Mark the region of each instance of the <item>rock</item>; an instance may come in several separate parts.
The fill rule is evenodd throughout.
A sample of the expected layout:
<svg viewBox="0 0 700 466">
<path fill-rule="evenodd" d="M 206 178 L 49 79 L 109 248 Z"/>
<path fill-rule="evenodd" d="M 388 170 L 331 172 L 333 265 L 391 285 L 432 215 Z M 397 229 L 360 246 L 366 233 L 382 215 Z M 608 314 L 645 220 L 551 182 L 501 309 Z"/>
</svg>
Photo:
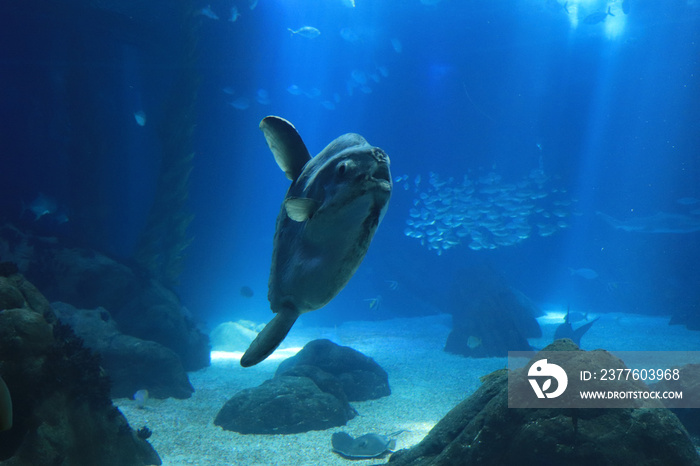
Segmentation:
<svg viewBox="0 0 700 466">
<path fill-rule="evenodd" d="M 273 379 L 268 380 L 258 387 L 241 391 L 228 401 L 219 412 L 214 422 L 225 429 L 247 434 L 285 434 L 327 429 L 345 424 L 357 414 L 348 401 L 361 401 L 390 395 L 387 373 L 371 359 L 351 348 L 337 345 L 327 340 L 314 340 L 306 345 L 297 355 L 287 359 L 280 364 Z"/>
<path fill-rule="evenodd" d="M 92 310 L 77 309 L 68 304 L 58 302 L 52 304 L 59 319 L 71 326 L 75 333 L 84 340 L 87 347 L 101 355 L 101 364 L 112 381 L 111 397 L 115 398 L 130 397 L 138 390 L 147 389 L 151 398 L 189 398 L 194 391 L 178 357 L 173 351 L 157 343 L 122 334 L 108 311 L 103 308 Z"/>
<path fill-rule="evenodd" d="M 210 364 L 210 348 L 208 336 L 198 329 L 186 308 L 182 306 L 176 294 L 155 280 L 147 280 L 142 286 L 138 293 L 133 294 L 132 299 L 125 305 L 114 312 L 114 316 L 122 332 L 146 340 L 152 340 L 171 349 L 180 357 L 183 367 L 188 371 L 197 370 Z"/>
<path fill-rule="evenodd" d="M 488 266 L 480 265 L 468 270 L 463 270 L 456 274 L 453 284 L 452 297 L 449 311 L 453 316 L 453 328 L 448 337 L 445 347 L 446 352 L 471 357 L 505 357 L 509 351 L 529 351 L 530 347 L 527 338 L 537 338 L 541 336 L 541 330 L 535 318 L 541 313 L 532 302 L 521 293 L 508 287 L 503 278 Z"/>
<path fill-rule="evenodd" d="M 458 465 L 472 464 L 487 465 L 627 465 L 700 465 L 700 460 L 687 433 L 676 417 L 664 408 L 558 409 L 533 408 L 519 409 L 508 407 L 508 370 L 500 370 L 484 378 L 481 386 L 475 393 L 451 410 L 429 433 L 419 444 L 410 449 L 397 451 L 388 462 L 397 466 Z M 616 367 L 622 363 L 605 351 L 579 352 L 573 356 L 587 367 Z M 561 340 L 544 349 L 548 351 L 560 350 L 579 351 L 570 340 Z M 526 383 L 526 374 L 522 368 L 513 372 Z M 637 384 L 629 383 L 629 389 L 638 389 Z"/>
<path fill-rule="evenodd" d="M 218 325 L 210 334 L 211 347 L 213 351 L 226 351 L 233 352 L 237 351 L 244 352 L 256 336 L 256 332 L 242 325 L 238 322 L 225 322 Z"/>
<path fill-rule="evenodd" d="M 161 460 L 148 442 L 137 436 L 119 410 L 113 406 L 109 394 L 109 381 L 99 365 L 99 358 L 83 345 L 68 326 L 57 321 L 45 298 L 19 274 L 8 277 L 11 285 L 2 288 L 0 299 L 12 303 L 18 291 L 23 297 L 22 307 L 0 310 L 0 375 L 8 386 L 13 403 L 13 425 L 10 430 L 0 433 L 0 463 L 4 466 L 42 465 L 62 464 L 119 466 L 124 465 L 135 466 L 161 464 Z"/>
<path fill-rule="evenodd" d="M 24 298 L 21 292 L 5 277 L 0 276 L 0 309 L 8 309 L 21 308 L 24 304 Z"/>
<path fill-rule="evenodd" d="M 387 373 L 371 358 L 349 347 L 340 346 L 326 339 L 321 339 L 310 342 L 296 355 L 281 362 L 275 374 L 276 377 L 284 374 L 296 365 L 305 365 L 314 366 L 336 377 L 349 401 L 362 401 L 380 398 L 391 394 Z"/>
<path fill-rule="evenodd" d="M 15 262 L 20 271 L 36 284 L 51 300 L 69 303 L 79 308 L 90 309 L 101 307 L 108 309 L 123 333 L 145 340 L 153 341 L 169 348 L 179 356 L 185 370 L 192 371 L 208 366 L 211 362 L 208 336 L 197 328 L 187 310 L 183 307 L 175 293 L 148 277 L 139 268 L 132 268 L 96 251 L 85 248 L 67 247 L 54 238 L 34 236 L 19 230 L 13 226 L 6 224 L 0 227 L 0 256 Z"/>
<path fill-rule="evenodd" d="M 309 377 L 281 376 L 266 381 L 258 387 L 243 390 L 227 401 L 216 416 L 214 424 L 224 429 L 246 434 L 288 434 L 306 432 L 310 430 L 322 430 L 346 424 L 354 415 L 354 410 L 333 395 L 322 391 Z"/>
<path fill-rule="evenodd" d="M 690 433 L 695 436 L 700 436 L 700 414 L 697 408 L 700 404 L 700 364 L 687 364 L 677 368 L 679 371 L 679 378 L 677 381 L 671 380 L 664 380 L 650 385 L 650 390 L 669 391 L 682 391 L 683 395 L 683 399 L 673 399 L 663 400 L 664 405 L 670 409 L 679 419 Z"/>
<path fill-rule="evenodd" d="M 0 277 L 2 284 L 0 287 L 0 298 L 6 305 L 0 306 L 0 310 L 4 309 L 21 308 L 30 308 L 42 315 L 48 323 L 53 323 L 56 319 L 55 315 L 48 301 L 38 290 L 33 284 L 26 280 L 24 276 L 19 273 L 15 273 L 10 275 Z"/>
<path fill-rule="evenodd" d="M 669 321 L 669 325 L 684 325 L 689 330 L 700 330 L 700 312 L 698 312 L 699 304 L 700 303 L 695 302 L 682 305 L 676 310 Z"/>
<path fill-rule="evenodd" d="M 323 392 L 331 394 L 340 401 L 343 405 L 348 407 L 348 417 L 351 418 L 357 414 L 354 408 L 350 407 L 348 398 L 339 379 L 315 366 L 298 364 L 283 372 L 280 376 L 306 377 L 313 381 Z"/>
</svg>

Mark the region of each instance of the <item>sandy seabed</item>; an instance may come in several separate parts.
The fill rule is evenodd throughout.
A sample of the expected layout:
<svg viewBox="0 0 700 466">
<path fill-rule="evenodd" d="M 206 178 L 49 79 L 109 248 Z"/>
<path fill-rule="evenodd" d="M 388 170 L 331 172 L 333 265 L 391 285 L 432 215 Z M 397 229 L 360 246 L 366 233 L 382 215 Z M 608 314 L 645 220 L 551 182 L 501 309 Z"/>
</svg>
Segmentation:
<svg viewBox="0 0 700 466">
<path fill-rule="evenodd" d="M 187 400 L 149 400 L 144 409 L 138 409 L 131 399 L 114 400 L 134 429 L 146 426 L 154 432 L 149 440 L 161 457 L 165 466 L 194 465 L 208 466 L 253 465 L 346 465 L 350 462 L 331 452 L 330 441 L 332 433 L 344 431 L 355 437 L 372 432 L 383 434 L 404 430 L 397 438 L 397 449 L 408 448 L 420 442 L 434 425 L 451 409 L 478 388 L 481 376 L 507 366 L 507 358 L 471 359 L 445 353 L 443 348 L 451 327 L 451 317 L 446 315 L 371 322 L 347 322 L 336 328 L 303 327 L 299 321 L 285 342 L 287 350 L 251 368 L 242 368 L 236 359 L 215 359 L 210 367 L 188 374 L 196 392 Z M 214 426 L 213 420 L 225 402 L 242 389 L 254 387 L 273 376 L 279 361 L 308 342 L 318 338 L 327 338 L 339 344 L 351 347 L 371 357 L 388 372 L 392 395 L 376 400 L 350 403 L 360 413 L 345 426 L 299 434 L 277 435 L 243 435 Z M 614 313 L 602 315 L 582 341 L 582 349 L 600 348 L 622 351 L 652 351 L 657 350 L 700 351 L 700 333 L 689 331 L 681 326 L 668 326 L 668 318 Z M 543 337 L 529 341 L 537 349 L 551 342 L 558 322 L 540 319 Z M 387 462 L 386 458 L 353 461 L 349 464 L 374 464 Z"/>
</svg>

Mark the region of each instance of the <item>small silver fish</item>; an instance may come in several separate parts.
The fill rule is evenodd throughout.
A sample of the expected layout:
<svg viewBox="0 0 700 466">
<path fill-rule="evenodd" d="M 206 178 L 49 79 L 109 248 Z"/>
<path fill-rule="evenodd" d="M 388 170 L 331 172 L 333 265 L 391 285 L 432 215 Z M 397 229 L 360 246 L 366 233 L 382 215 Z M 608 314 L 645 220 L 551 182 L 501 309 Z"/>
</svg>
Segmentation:
<svg viewBox="0 0 700 466">
<path fill-rule="evenodd" d="M 230 12 L 229 21 L 232 22 L 236 22 L 239 17 L 240 17 L 240 13 L 237 7 L 235 5 L 231 7 Z"/>
<path fill-rule="evenodd" d="M 582 23 L 591 25 L 600 23 L 606 20 L 608 16 L 616 16 L 611 13 L 611 7 L 608 7 L 607 11 L 601 11 L 592 13 L 586 16 L 582 21 Z"/>
<path fill-rule="evenodd" d="M 378 311 L 381 305 L 383 299 L 381 295 L 376 296 L 378 297 L 372 298 L 364 299 L 365 302 L 368 302 L 369 308 L 371 310 Z"/>
<path fill-rule="evenodd" d="M 292 35 L 298 35 L 305 38 L 309 39 L 313 39 L 319 36 L 321 33 L 317 28 L 309 26 L 304 26 L 295 30 L 288 28 Z"/>
<path fill-rule="evenodd" d="M 386 212 L 392 189 L 389 158 L 384 151 L 371 145 L 359 134 L 345 134 L 334 140 L 312 159 L 301 138 L 292 124 L 280 117 L 270 116 L 263 119 L 260 126 L 278 165 L 292 182 L 288 190 L 277 218 L 268 294 L 271 310 L 277 314 L 257 336 L 240 360 L 241 365 L 247 367 L 257 364 L 267 358 L 284 339 L 298 317 L 303 313 L 321 308 L 333 299 L 344 287 L 362 262 L 375 232 Z"/>
<path fill-rule="evenodd" d="M 218 20 L 219 16 L 212 10 L 211 5 L 208 5 L 199 10 L 198 14 L 209 18 L 214 20 Z"/>
<path fill-rule="evenodd" d="M 145 126 L 147 119 L 145 112 L 143 110 L 139 110 L 139 111 L 134 112 L 134 116 L 136 123 L 140 126 Z"/>
</svg>

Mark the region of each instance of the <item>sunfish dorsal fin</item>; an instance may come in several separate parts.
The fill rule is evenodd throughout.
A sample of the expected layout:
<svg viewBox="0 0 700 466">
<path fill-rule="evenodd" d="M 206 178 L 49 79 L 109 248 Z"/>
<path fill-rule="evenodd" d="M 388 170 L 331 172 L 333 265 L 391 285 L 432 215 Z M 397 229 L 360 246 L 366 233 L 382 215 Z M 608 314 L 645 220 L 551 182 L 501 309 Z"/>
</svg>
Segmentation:
<svg viewBox="0 0 700 466">
<path fill-rule="evenodd" d="M 292 124 L 283 118 L 275 116 L 268 116 L 261 121 L 259 127 L 263 132 L 268 145 L 274 156 L 275 160 L 280 168 L 284 171 L 288 179 L 293 180 L 297 179 L 301 173 L 305 164 L 311 159 L 310 155 L 302 139 Z"/>
<path fill-rule="evenodd" d="M 289 218 L 297 222 L 302 222 L 308 220 L 316 211 L 319 207 L 319 202 L 309 198 L 292 198 L 290 197 L 284 201 L 285 210 Z"/>
</svg>

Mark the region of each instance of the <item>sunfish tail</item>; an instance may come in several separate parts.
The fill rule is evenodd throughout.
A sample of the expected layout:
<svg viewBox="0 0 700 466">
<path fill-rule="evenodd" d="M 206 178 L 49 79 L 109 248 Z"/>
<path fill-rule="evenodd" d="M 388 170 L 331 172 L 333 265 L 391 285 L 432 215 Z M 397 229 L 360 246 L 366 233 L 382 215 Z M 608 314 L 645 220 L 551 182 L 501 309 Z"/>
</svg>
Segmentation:
<svg viewBox="0 0 700 466">
<path fill-rule="evenodd" d="M 299 316 L 298 312 L 285 310 L 287 311 L 277 313 L 275 317 L 268 323 L 252 342 L 247 350 L 241 358 L 240 363 L 242 367 L 249 367 L 258 364 L 267 358 L 281 343 L 284 339 Z"/>
</svg>

